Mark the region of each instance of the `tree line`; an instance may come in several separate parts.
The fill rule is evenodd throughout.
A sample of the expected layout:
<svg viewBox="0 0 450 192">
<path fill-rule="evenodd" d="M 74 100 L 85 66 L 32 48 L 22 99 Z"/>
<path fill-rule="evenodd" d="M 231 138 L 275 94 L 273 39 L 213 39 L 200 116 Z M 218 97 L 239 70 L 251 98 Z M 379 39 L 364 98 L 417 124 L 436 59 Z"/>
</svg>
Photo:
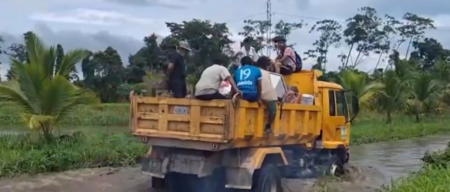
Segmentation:
<svg viewBox="0 0 450 192">
<path fill-rule="evenodd" d="M 425 36 L 427 30 L 436 28 L 432 19 L 419 16 L 412 13 L 406 13 L 400 18 L 379 14 L 374 8 L 368 7 L 359 8 L 356 14 L 343 22 L 330 19 L 325 19 L 309 24 L 303 21 L 295 22 L 279 21 L 272 23 L 265 20 L 244 20 L 244 26 L 238 35 L 252 38 L 252 45 L 259 51 L 271 48 L 266 31 L 270 31 L 270 36 L 282 36 L 289 40 L 293 31 L 307 28 L 310 33 L 315 33 L 320 36 L 312 45 L 310 50 L 297 50 L 306 59 L 315 61 L 313 68 L 324 71 L 321 80 L 337 82 L 348 88 L 355 90 L 368 103 L 373 103 L 368 108 L 381 101 L 376 99 L 390 94 L 380 91 L 388 88 L 388 82 L 398 80 L 398 86 L 406 84 L 404 90 L 396 88 L 390 91 L 402 91 L 402 97 L 411 104 L 401 106 L 412 106 L 410 99 L 416 98 L 411 92 L 414 82 L 409 77 L 418 74 L 429 77 L 434 81 L 447 82 L 448 61 L 450 50 L 446 49 L 436 39 Z M 123 63 L 119 53 L 111 46 L 102 51 L 87 51 L 87 57 L 81 61 L 82 78 L 78 76 L 79 72 L 74 67 L 67 77 L 77 85 L 93 90 L 100 98 L 102 102 L 118 102 L 125 101 L 130 90 L 144 88 L 155 82 L 162 76 L 161 70 L 167 63 L 164 55 L 175 48 L 179 41 L 185 41 L 189 43 L 193 51 L 187 58 L 188 83 L 194 85 L 204 68 L 210 65 L 212 58 L 221 59 L 223 64 L 228 64 L 235 59 L 231 46 L 234 42 L 230 39 L 231 35 L 226 23 L 217 23 L 206 20 L 193 19 L 179 23 L 167 22 L 166 26 L 170 29 L 170 35 L 164 38 L 158 46 L 157 40 L 158 36 L 153 34 L 143 38 L 144 46 L 134 54 L 130 55 L 127 63 Z M 25 44 L 13 44 L 8 47 L 3 47 L 2 53 L 23 62 L 28 60 Z M 376 55 L 378 59 L 376 63 L 370 63 L 375 70 L 369 74 L 356 69 L 367 57 Z M 329 71 L 327 66 L 330 60 L 336 60 L 340 61 L 339 71 Z M 329 49 L 344 47 L 348 48 L 348 52 L 330 56 Z M 57 58 L 64 58 L 65 52 L 61 45 L 56 45 Z M 390 105 L 386 105 L 386 109 L 379 109 L 391 113 L 403 107 L 394 108 Z M 396 96 L 385 101 L 397 103 L 400 98 Z M 429 98 L 422 95 L 418 100 L 422 102 Z M 7 79 L 13 79 L 13 73 L 8 72 Z M 380 68 L 380 63 L 388 63 L 387 67 Z M 24 33 L 25 39 L 33 32 Z M 61 59 L 57 59 L 55 64 L 62 63 Z M 422 114 L 424 110 L 421 110 L 415 114 Z M 419 106 L 425 108 L 423 103 Z"/>
</svg>

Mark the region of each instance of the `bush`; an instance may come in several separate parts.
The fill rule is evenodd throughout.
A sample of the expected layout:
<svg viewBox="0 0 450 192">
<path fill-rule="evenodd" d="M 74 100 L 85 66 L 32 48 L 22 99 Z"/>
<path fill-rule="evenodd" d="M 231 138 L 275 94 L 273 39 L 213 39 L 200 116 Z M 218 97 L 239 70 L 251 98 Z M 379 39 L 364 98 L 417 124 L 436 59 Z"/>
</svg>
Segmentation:
<svg viewBox="0 0 450 192">
<path fill-rule="evenodd" d="M 449 142 L 446 149 L 444 151 L 432 152 L 426 152 L 424 156 L 421 160 L 428 166 L 443 168 L 450 168 L 450 142 Z"/>
<path fill-rule="evenodd" d="M 2 162 L 0 165 L 0 177 L 9 177 L 14 175 L 27 173 L 32 174 L 46 172 L 56 172 L 75 169 L 84 168 L 127 166 L 135 164 L 138 158 L 145 154 L 147 147 L 142 143 L 128 135 L 124 134 L 117 134 L 107 135 L 105 134 L 92 136 L 88 138 L 79 133 L 71 135 L 66 135 L 55 140 L 55 143 L 47 144 L 41 136 L 33 134 L 16 135 L 0 136 L 0 158 Z"/>
</svg>

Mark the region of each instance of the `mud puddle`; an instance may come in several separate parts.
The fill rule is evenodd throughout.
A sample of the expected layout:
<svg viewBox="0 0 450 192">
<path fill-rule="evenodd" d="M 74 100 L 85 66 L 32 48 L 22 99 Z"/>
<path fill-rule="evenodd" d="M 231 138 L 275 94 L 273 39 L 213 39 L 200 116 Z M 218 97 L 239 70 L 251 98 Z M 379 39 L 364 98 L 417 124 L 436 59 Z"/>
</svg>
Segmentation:
<svg viewBox="0 0 450 192">
<path fill-rule="evenodd" d="M 10 179 L 5 179 L 0 182 L 0 192 L 81 192 L 79 191 L 88 192 L 153 192 L 150 188 L 150 178 L 141 174 L 138 168 L 101 168 L 99 169 L 86 169 L 46 175 L 30 176 L 26 176 Z M 286 192 L 295 192 L 300 191 L 304 192 L 323 191 L 341 191 L 370 192 L 376 190 L 369 185 L 365 186 L 360 183 L 368 180 L 362 174 L 363 171 L 355 167 L 351 167 L 353 172 L 348 175 L 352 178 L 344 178 L 342 182 L 319 181 L 315 179 L 305 180 L 301 180 L 289 179 L 283 180 L 283 185 Z"/>
</svg>

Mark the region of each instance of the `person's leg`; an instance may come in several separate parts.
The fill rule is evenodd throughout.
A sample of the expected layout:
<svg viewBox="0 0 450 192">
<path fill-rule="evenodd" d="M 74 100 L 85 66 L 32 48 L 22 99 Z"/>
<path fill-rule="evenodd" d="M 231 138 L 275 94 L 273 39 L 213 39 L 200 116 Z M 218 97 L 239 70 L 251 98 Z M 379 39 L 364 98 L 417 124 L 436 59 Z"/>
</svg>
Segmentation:
<svg viewBox="0 0 450 192">
<path fill-rule="evenodd" d="M 280 74 L 281 70 L 282 64 L 281 62 L 276 62 L 274 65 L 275 73 L 276 73 Z"/>
<path fill-rule="evenodd" d="M 187 92 L 186 83 L 184 79 L 174 79 L 169 82 L 169 88 L 172 93 L 172 96 L 175 98 L 185 98 L 187 94 Z"/>
<path fill-rule="evenodd" d="M 222 99 L 227 99 L 226 97 L 221 94 L 217 92 L 212 94 L 200 95 L 196 96 L 196 99 L 203 100 L 207 100 Z"/>
<path fill-rule="evenodd" d="M 285 75 L 289 75 L 293 73 L 293 71 L 292 67 L 288 66 L 283 66 L 285 65 L 281 66 L 280 70 L 280 74 Z"/>
<path fill-rule="evenodd" d="M 266 106 L 268 115 L 267 125 L 266 123 L 265 130 L 263 130 L 267 133 L 271 133 L 272 131 L 271 126 L 272 128 L 272 124 L 273 124 L 276 117 L 277 105 L 277 101 L 265 101 Z"/>
<path fill-rule="evenodd" d="M 258 101 L 258 97 L 257 94 L 249 93 L 243 93 L 242 95 L 242 99 L 247 101 L 250 102 L 256 102 Z"/>
</svg>

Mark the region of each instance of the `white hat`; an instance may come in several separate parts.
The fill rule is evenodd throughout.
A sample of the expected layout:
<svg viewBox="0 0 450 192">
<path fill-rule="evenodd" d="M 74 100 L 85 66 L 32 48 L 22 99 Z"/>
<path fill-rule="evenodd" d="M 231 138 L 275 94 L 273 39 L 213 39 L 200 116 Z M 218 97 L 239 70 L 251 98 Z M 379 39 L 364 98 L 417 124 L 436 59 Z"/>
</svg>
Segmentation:
<svg viewBox="0 0 450 192">
<path fill-rule="evenodd" d="M 188 51 L 191 51 L 190 45 L 186 42 L 182 41 L 183 42 L 180 42 L 178 47 L 181 48 L 182 48 Z"/>
</svg>

